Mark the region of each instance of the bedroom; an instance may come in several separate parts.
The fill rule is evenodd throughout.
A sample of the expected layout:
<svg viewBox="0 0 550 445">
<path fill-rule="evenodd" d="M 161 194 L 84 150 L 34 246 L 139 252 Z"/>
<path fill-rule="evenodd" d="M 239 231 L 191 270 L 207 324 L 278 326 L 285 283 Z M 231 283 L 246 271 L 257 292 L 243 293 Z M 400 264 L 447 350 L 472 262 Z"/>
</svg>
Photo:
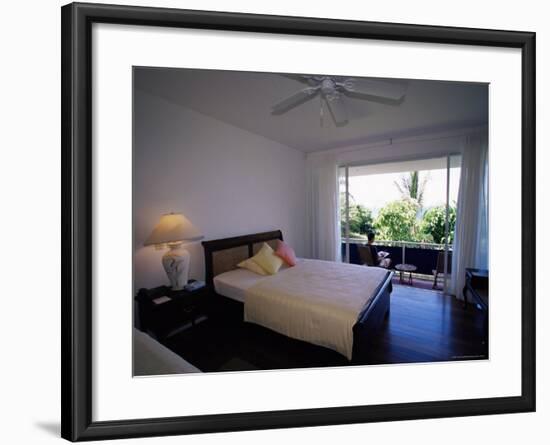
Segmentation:
<svg viewBox="0 0 550 445">
<path fill-rule="evenodd" d="M 466 271 L 487 269 L 487 150 L 488 84 L 400 79 L 369 79 L 203 70 L 134 67 L 134 139 L 133 186 L 135 333 L 134 371 L 135 375 L 193 372 L 242 371 L 289 368 L 487 359 L 487 273 L 466 277 Z M 416 210 L 412 227 L 402 239 L 385 239 L 380 210 L 369 204 L 396 192 L 382 180 L 396 181 L 415 172 L 420 183 L 430 176 L 425 193 L 440 196 Z M 258 253 L 265 242 L 277 251 L 279 238 L 296 253 L 296 267 L 281 261 L 273 276 L 244 270 L 236 265 Z M 444 237 L 429 243 L 417 234 L 426 213 L 438 203 L 444 210 Z M 360 205 L 373 213 L 373 228 L 363 227 L 359 238 L 352 231 L 352 196 L 366 196 Z M 364 252 L 372 233 L 378 253 L 389 256 L 389 267 L 369 267 L 358 252 Z M 197 279 L 195 291 L 176 290 L 186 283 L 171 283 L 163 267 L 163 255 L 178 262 L 178 280 Z M 222 283 L 219 277 L 225 273 L 252 277 L 255 284 Z M 167 229 L 171 219 L 185 226 L 177 237 Z M 306 275 L 310 278 L 301 296 L 296 294 Z M 469 304 L 465 305 L 463 289 L 469 285 Z M 279 257 L 265 248 L 270 264 Z M 349 302 L 336 307 L 333 300 Z"/>
</svg>

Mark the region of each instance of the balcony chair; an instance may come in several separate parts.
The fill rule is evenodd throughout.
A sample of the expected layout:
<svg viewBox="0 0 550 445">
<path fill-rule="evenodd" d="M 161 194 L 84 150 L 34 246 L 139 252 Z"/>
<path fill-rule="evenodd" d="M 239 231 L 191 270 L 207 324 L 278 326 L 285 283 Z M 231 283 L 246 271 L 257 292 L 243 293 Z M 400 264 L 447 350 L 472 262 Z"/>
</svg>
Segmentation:
<svg viewBox="0 0 550 445">
<path fill-rule="evenodd" d="M 357 247 L 359 256 L 360 258 L 361 264 L 364 265 L 371 267 L 378 267 L 389 268 L 389 265 L 379 264 L 375 262 L 370 248 L 367 244 L 366 246 L 359 246 Z"/>
<path fill-rule="evenodd" d="M 437 258 L 436 269 L 433 269 L 432 271 L 434 278 L 432 289 L 436 289 L 438 280 L 441 274 L 444 280 L 446 276 L 444 269 L 445 269 L 445 251 L 439 251 Z M 447 273 L 450 274 L 452 265 L 452 252 L 448 251 L 448 256 Z"/>
</svg>

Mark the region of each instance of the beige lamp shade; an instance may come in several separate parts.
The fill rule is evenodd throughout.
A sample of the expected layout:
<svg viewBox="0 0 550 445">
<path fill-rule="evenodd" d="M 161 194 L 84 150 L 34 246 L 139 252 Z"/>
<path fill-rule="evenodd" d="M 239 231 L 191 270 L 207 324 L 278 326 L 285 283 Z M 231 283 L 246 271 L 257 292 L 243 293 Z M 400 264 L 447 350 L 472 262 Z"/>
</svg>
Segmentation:
<svg viewBox="0 0 550 445">
<path fill-rule="evenodd" d="M 154 245 L 159 245 L 182 242 L 183 241 L 195 241 L 201 239 L 203 236 L 195 226 L 181 213 L 170 213 L 162 216 L 160 220 L 144 243 L 145 246 Z"/>
</svg>

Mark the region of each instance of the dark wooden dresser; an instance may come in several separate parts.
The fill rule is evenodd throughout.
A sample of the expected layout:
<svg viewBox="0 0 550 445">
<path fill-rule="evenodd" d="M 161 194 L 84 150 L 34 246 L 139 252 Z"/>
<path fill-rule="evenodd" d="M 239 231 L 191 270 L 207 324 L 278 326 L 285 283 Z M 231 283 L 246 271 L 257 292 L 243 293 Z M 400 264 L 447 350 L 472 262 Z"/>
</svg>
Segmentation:
<svg viewBox="0 0 550 445">
<path fill-rule="evenodd" d="M 468 296 L 470 295 L 472 299 L 472 303 L 478 307 L 484 314 L 484 321 L 483 325 L 484 337 L 484 343 L 487 344 L 488 340 L 488 324 L 489 302 L 489 273 L 487 269 L 466 268 L 466 279 L 463 291 L 464 303 L 465 309 L 468 305 Z"/>
</svg>

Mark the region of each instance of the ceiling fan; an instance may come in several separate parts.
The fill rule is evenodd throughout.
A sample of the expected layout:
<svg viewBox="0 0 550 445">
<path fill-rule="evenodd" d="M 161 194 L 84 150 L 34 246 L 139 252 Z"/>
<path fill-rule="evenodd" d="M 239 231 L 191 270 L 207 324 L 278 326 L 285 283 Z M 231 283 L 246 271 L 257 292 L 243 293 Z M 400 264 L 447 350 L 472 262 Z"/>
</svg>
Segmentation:
<svg viewBox="0 0 550 445">
<path fill-rule="evenodd" d="M 280 115 L 318 96 L 321 98 L 320 106 L 321 126 L 323 121 L 323 102 L 327 105 L 333 120 L 336 126 L 344 126 L 350 121 L 345 98 L 349 97 L 392 105 L 399 105 L 404 98 L 407 88 L 406 84 L 381 80 L 336 76 L 312 75 L 300 75 L 284 74 L 284 76 L 309 85 L 276 104 L 272 108 L 272 115 Z"/>
</svg>

